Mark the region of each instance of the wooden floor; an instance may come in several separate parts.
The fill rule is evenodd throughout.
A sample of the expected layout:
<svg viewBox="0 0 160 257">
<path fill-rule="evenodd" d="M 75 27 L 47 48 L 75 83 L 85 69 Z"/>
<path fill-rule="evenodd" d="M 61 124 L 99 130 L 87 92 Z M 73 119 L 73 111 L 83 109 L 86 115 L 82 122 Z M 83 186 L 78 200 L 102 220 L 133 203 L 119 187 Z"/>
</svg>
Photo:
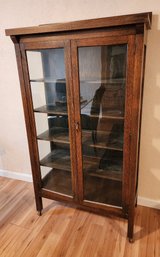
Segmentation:
<svg viewBox="0 0 160 257">
<path fill-rule="evenodd" d="M 131 245 L 126 238 L 127 224 L 125 220 L 114 218 L 104 217 L 87 212 L 78 210 L 54 201 L 44 200 L 44 211 L 41 217 L 37 216 L 35 209 L 33 189 L 31 183 L 24 182 L 0 177 L 0 257 L 51 257 L 49 256 L 58 257 L 160 257 L 160 211 L 144 207 L 137 207 L 136 211 L 135 234 L 135 242 Z"/>
</svg>

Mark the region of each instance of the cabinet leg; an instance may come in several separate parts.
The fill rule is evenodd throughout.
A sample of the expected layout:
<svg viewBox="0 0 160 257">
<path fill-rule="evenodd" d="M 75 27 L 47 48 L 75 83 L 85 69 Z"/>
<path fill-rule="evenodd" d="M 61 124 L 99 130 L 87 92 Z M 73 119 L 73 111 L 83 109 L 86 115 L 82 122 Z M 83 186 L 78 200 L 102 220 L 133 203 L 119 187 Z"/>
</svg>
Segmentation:
<svg viewBox="0 0 160 257">
<path fill-rule="evenodd" d="M 38 216 L 41 216 L 42 214 L 43 205 L 42 201 L 42 197 L 36 197 L 36 207 Z"/>
<path fill-rule="evenodd" d="M 130 228 L 129 224 L 128 227 L 128 235 L 127 235 L 130 243 L 133 243 L 134 242 L 133 235 L 133 228 L 132 227 Z"/>
<path fill-rule="evenodd" d="M 37 211 L 37 215 L 40 216 L 42 215 L 42 211 Z"/>
<path fill-rule="evenodd" d="M 135 207 L 137 207 L 137 202 L 138 200 L 136 195 Z"/>
<path fill-rule="evenodd" d="M 132 215 L 130 212 L 130 215 L 128 217 L 128 230 L 127 235 L 130 243 L 133 243 L 134 242 L 133 238 L 134 228 L 134 214 L 132 211 Z"/>
<path fill-rule="evenodd" d="M 129 238 L 129 242 L 132 243 L 134 242 L 134 239 L 133 238 Z"/>
</svg>

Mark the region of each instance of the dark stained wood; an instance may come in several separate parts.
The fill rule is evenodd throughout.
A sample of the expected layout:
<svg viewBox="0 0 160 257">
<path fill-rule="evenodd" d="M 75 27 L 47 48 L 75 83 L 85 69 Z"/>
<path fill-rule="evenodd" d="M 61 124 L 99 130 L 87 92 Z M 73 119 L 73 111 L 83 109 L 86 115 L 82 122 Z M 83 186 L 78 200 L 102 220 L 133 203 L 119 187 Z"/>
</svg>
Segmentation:
<svg viewBox="0 0 160 257">
<path fill-rule="evenodd" d="M 108 213 L 127 218 L 128 220 L 128 236 L 131 241 L 133 237 L 134 213 L 136 198 L 138 161 L 140 132 L 140 123 L 142 104 L 142 83 L 144 58 L 143 54 L 146 41 L 146 30 L 151 28 L 152 13 L 141 13 L 138 14 L 72 22 L 60 24 L 55 24 L 24 28 L 6 30 L 6 35 L 10 35 L 15 47 L 21 87 L 30 153 L 37 210 L 40 213 L 42 209 L 42 197 L 62 201 L 69 202 L 79 207 L 87 210 L 104 214 Z M 45 78 L 36 78 L 30 81 L 26 54 L 26 50 L 32 50 L 51 49 L 64 48 L 64 53 L 66 80 L 67 105 L 59 107 L 46 105 L 33 109 L 31 89 L 31 84 L 38 87 L 38 83 L 55 83 L 56 81 Z M 101 139 L 94 142 L 92 136 L 93 129 L 86 129 L 82 130 L 81 110 L 85 109 L 89 117 L 88 122 L 99 117 L 98 115 L 90 112 L 87 107 L 93 99 L 93 95 L 89 100 L 80 97 L 80 85 L 89 86 L 91 91 L 99 85 L 104 84 L 111 89 L 116 87 L 122 83 L 125 87 L 125 112 L 119 113 L 103 111 L 102 121 L 103 125 L 98 133 L 101 133 Z M 107 51 L 103 46 L 122 45 L 127 44 L 127 66 L 126 77 L 121 81 L 114 79 L 108 80 L 110 64 L 106 62 L 109 58 Z M 80 82 L 79 73 L 79 64 L 78 47 L 92 47 L 94 46 L 102 46 L 101 59 L 102 65 L 101 70 L 102 80 L 96 79 L 96 71 L 92 72 L 85 67 L 82 69 L 84 73 Z M 65 116 L 68 120 L 68 124 L 64 131 L 59 127 L 59 133 L 51 130 L 37 135 L 34 114 L 36 112 L 59 117 Z M 104 125 L 108 123 L 114 123 L 118 122 L 124 125 L 124 142 L 119 141 L 120 145 L 113 143 L 108 143 L 107 138 L 111 132 L 109 128 Z M 109 165 L 112 157 L 103 157 L 107 165 L 103 170 L 100 166 L 100 161 L 103 155 L 97 155 L 97 150 L 101 152 L 110 151 L 118 153 L 118 165 Z M 51 147 L 50 153 L 40 160 L 39 156 L 37 139 L 42 141 L 47 140 Z M 40 167 L 50 167 L 50 172 L 43 178 L 41 178 Z M 109 100 L 104 98 L 104 102 Z M 102 134 L 105 134 L 104 140 Z"/>
<path fill-rule="evenodd" d="M 71 43 L 68 39 L 65 44 L 66 48 L 65 55 L 65 60 L 66 74 L 67 94 L 68 112 L 69 116 L 68 115 L 69 129 L 70 146 L 71 166 L 72 186 L 72 190 L 74 199 L 77 203 L 78 195 L 78 184 L 77 175 L 75 171 L 77 170 L 76 152 L 75 127 L 74 107 L 74 103 L 73 101 L 74 97 L 73 92 L 73 75 L 72 71 L 71 52 Z"/>
<path fill-rule="evenodd" d="M 75 41 L 71 41 L 71 48 L 72 54 L 71 58 L 72 64 L 72 71 L 74 75 L 73 78 L 73 88 L 72 88 L 74 96 L 74 100 L 75 121 L 74 119 L 75 125 L 75 129 L 76 147 L 76 151 L 77 169 L 78 189 L 78 199 L 81 204 L 83 201 L 83 175 L 82 171 L 83 167 L 82 152 L 82 144 L 81 140 L 82 136 L 81 124 L 80 107 L 79 109 L 80 97 L 79 78 L 78 61 L 78 57 L 77 46 Z"/>
<path fill-rule="evenodd" d="M 96 169 L 91 171 L 87 171 L 87 166 L 86 161 L 84 164 L 86 168 L 86 173 L 87 175 L 92 177 L 93 175 L 93 177 L 106 179 L 114 181 L 122 181 L 122 175 L 121 171 L 119 172 L 112 170 L 114 171 L 110 170 L 111 171 L 103 170 L 104 171 L 100 170 L 96 170 Z"/>
<path fill-rule="evenodd" d="M 103 28 L 110 27 L 127 25 L 132 24 L 139 24 L 141 23 L 146 24 L 148 30 L 151 26 L 151 22 L 152 14 L 151 12 L 149 13 L 142 13 L 136 14 L 126 15 L 111 17 L 95 19 L 87 20 L 77 21 L 62 23 L 42 25 L 34 27 L 21 28 L 17 29 L 7 29 L 5 34 L 9 36 L 14 35 L 37 34 L 42 33 L 57 32 L 64 31 L 68 31 L 81 30 L 95 28 Z"/>
<path fill-rule="evenodd" d="M 66 45 L 64 45 L 64 41 L 60 40 L 62 41 L 58 40 L 60 41 L 56 41 L 50 40 L 52 41 L 44 41 L 40 42 L 42 41 L 34 42 L 23 42 L 23 47 L 26 49 L 35 50 L 33 49 L 37 50 L 55 48 L 62 48 Z"/>
<path fill-rule="evenodd" d="M 122 36 L 127 35 L 125 36 L 132 34 L 136 34 L 136 30 L 134 25 L 129 25 L 125 27 L 124 26 L 122 31 L 121 27 L 113 27 L 112 29 L 108 28 L 87 30 L 77 31 L 64 32 L 60 32 L 54 33 L 54 40 L 54 41 L 75 40 L 76 40 L 80 38 L 93 38 L 111 36 L 115 36 L 117 35 Z M 27 44 L 33 42 L 37 42 L 44 41 L 44 42 L 48 41 L 52 41 L 53 39 L 52 37 L 53 35 L 52 33 L 47 34 L 43 35 L 44 34 L 27 35 L 23 35 L 23 36 L 19 38 L 20 43 L 25 43 Z"/>
<path fill-rule="evenodd" d="M 81 39 L 74 41 L 72 41 L 72 54 L 73 52 L 72 64 L 74 71 L 74 80 L 73 82 L 75 87 L 74 88 L 74 93 L 76 101 L 75 106 L 76 106 L 75 113 L 76 121 L 79 125 L 79 127 L 81 123 L 80 112 L 79 105 L 80 100 L 79 95 L 80 90 L 79 86 L 80 84 L 78 70 L 78 62 L 77 47 L 90 46 L 95 46 L 100 45 L 98 46 L 105 45 L 111 45 L 116 43 L 120 44 L 121 43 L 127 43 L 129 38 L 124 36 L 120 38 L 116 37 L 114 38 L 110 37 L 94 39 L 93 38 L 87 39 Z M 77 158 L 78 162 L 79 190 L 79 194 L 80 200 L 82 203 L 84 198 L 83 185 L 84 180 L 83 178 L 82 159 L 82 154 L 81 143 L 82 133 L 81 129 L 77 131 L 76 141 L 77 145 Z M 124 119 L 124 117 L 120 117 L 108 115 L 107 117 L 107 115 L 103 117 L 114 119 Z M 86 165 L 85 161 L 83 161 L 83 165 L 85 166 Z"/>
<path fill-rule="evenodd" d="M 113 41 L 115 45 L 118 44 L 124 44 L 128 43 L 128 38 L 129 40 L 128 36 L 123 36 L 119 37 L 116 35 L 117 36 L 103 37 L 96 38 L 92 39 L 94 38 L 80 39 L 76 40 L 76 44 L 78 47 L 93 46 L 100 46 L 109 45 L 113 45 Z"/>
</svg>

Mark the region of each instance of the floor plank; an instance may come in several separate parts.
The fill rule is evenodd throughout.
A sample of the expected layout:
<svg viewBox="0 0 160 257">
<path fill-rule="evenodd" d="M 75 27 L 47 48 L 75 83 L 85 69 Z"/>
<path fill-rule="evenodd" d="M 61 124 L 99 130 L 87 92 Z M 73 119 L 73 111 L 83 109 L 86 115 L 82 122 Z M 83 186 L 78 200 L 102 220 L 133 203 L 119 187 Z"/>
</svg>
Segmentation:
<svg viewBox="0 0 160 257">
<path fill-rule="evenodd" d="M 136 208 L 135 227 L 135 242 L 131 245 L 126 238 L 127 228 L 127 222 L 122 219 L 114 217 L 114 218 L 105 217 L 91 213 L 72 208 L 68 205 L 46 199 L 43 200 L 44 206 L 43 216 L 39 217 L 36 213 L 32 183 L 31 183 L 0 177 L 0 256 L 3 257 L 87 257 L 136 257 L 160 257 L 160 211 L 153 209 L 139 206 Z"/>
</svg>

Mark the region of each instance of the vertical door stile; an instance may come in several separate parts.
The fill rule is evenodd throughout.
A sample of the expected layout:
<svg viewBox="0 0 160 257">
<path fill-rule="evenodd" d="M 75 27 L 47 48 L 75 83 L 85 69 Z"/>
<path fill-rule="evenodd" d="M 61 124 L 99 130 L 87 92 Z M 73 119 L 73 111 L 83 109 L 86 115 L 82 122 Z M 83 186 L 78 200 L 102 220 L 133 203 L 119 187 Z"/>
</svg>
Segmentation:
<svg viewBox="0 0 160 257">
<path fill-rule="evenodd" d="M 70 136 L 69 134 L 71 145 L 71 149 L 70 153 L 71 157 L 71 162 L 72 182 L 72 187 L 74 200 L 77 201 L 78 197 L 77 186 L 77 164 L 76 160 L 77 156 L 76 157 L 76 152 L 75 125 L 75 121 L 74 104 L 74 100 L 73 81 L 72 60 L 71 59 L 72 54 L 71 51 L 71 42 L 70 40 L 66 40 L 65 43 L 65 57 L 66 77 L 67 90 L 68 106 L 68 112 L 69 124 L 69 128 Z"/>
<path fill-rule="evenodd" d="M 74 123 L 74 127 L 76 143 L 76 156 L 77 184 L 78 196 L 78 200 L 81 204 L 83 200 L 83 182 L 82 163 L 82 134 L 81 127 L 80 108 L 80 87 L 79 76 L 78 53 L 77 42 L 78 41 L 74 40 L 72 41 L 71 42 L 71 53 L 72 67 L 73 81 L 72 88 L 74 96 L 73 95 L 74 105 L 74 118 L 75 116 Z"/>
</svg>

